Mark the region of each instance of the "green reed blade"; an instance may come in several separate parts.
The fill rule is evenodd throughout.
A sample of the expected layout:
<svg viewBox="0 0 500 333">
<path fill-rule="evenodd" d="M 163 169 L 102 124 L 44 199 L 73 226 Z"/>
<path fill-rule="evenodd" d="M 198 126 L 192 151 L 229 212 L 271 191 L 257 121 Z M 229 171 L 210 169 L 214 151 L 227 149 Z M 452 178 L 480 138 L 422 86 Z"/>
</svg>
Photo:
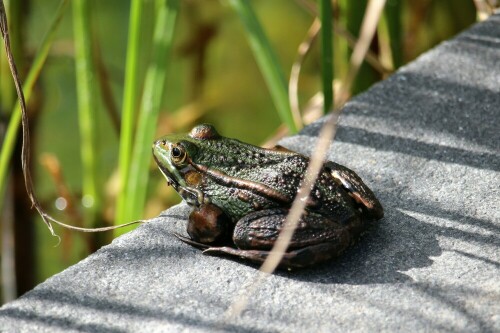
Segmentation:
<svg viewBox="0 0 500 333">
<path fill-rule="evenodd" d="M 323 107 L 323 111 L 325 114 L 330 111 L 333 103 L 333 90 L 332 86 L 333 82 L 333 57 L 332 34 L 332 8 L 330 0 L 320 0 L 319 12 L 321 23 L 321 52 L 322 78 L 324 102 Z"/>
<path fill-rule="evenodd" d="M 151 146 L 154 138 L 158 115 L 160 110 L 167 74 L 168 63 L 174 35 L 176 18 L 179 6 L 179 0 L 157 0 L 157 4 L 158 12 L 155 27 L 153 41 L 153 58 L 147 70 L 137 128 L 129 178 L 126 188 L 127 193 L 126 204 L 128 211 L 127 217 L 129 221 L 142 218 L 146 197 L 147 188 L 149 176 L 148 170 L 151 159 Z"/>
<path fill-rule="evenodd" d="M 132 0 L 131 4 L 130 13 L 127 50 L 124 88 L 122 112 L 122 120 L 120 133 L 119 154 L 118 169 L 119 167 L 119 187 L 115 217 L 115 224 L 121 224 L 128 220 L 127 214 L 126 199 L 127 193 L 125 189 L 129 178 L 132 151 L 133 147 L 133 138 L 137 104 L 137 94 L 140 83 L 138 80 L 140 45 L 142 12 L 144 4 L 142 0 Z"/>
<path fill-rule="evenodd" d="M 388 35 L 390 40 L 389 40 L 392 57 L 393 65 L 394 69 L 396 69 L 403 65 L 404 60 L 403 57 L 403 41 L 402 10 L 403 5 L 401 0 L 391 0 L 393 1 L 388 1 L 384 9 L 383 18 L 387 26 Z"/>
<path fill-rule="evenodd" d="M 92 57 L 91 40 L 90 14 L 89 1 L 85 0 L 75 0 L 72 2 L 73 10 L 73 17 L 75 52 L 76 80 L 79 122 L 81 142 L 81 148 L 82 168 L 83 172 L 82 179 L 82 196 L 84 205 L 88 208 L 85 212 L 85 218 L 87 226 L 91 226 L 95 223 L 96 215 L 99 210 L 98 206 L 101 204 L 98 177 L 97 138 L 97 134 L 96 130 L 97 126 L 96 97 L 93 87 L 95 80 L 95 75 Z"/>
<path fill-rule="evenodd" d="M 281 66 L 278 61 L 274 51 L 271 46 L 263 30 L 249 1 L 245 0 L 230 0 L 229 3 L 238 14 L 245 28 L 247 34 L 247 38 L 261 72 L 264 78 L 276 108 L 282 120 L 287 126 L 291 132 L 296 133 L 298 125 L 294 121 L 289 102 L 286 81 Z"/>
</svg>

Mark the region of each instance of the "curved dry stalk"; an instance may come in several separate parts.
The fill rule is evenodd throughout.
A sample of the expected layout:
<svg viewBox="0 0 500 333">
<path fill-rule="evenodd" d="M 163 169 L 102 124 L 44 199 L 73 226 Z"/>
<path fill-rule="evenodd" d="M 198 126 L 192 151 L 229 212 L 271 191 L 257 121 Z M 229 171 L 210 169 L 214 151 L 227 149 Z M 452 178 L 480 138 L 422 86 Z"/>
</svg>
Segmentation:
<svg viewBox="0 0 500 333">
<path fill-rule="evenodd" d="M 112 124 L 119 138 L 121 128 L 120 127 L 120 114 L 118 108 L 114 99 L 113 94 L 112 88 L 110 82 L 110 77 L 109 72 L 103 59 L 101 47 L 98 38 L 94 38 L 92 42 L 94 46 L 92 49 L 92 56 L 96 66 L 97 79 L 99 86 L 103 103 L 109 115 Z"/>
<path fill-rule="evenodd" d="M 30 160 L 30 145 L 29 122 L 26 104 L 17 69 L 11 50 L 6 13 L 3 0 L 0 0 L 0 30 L 4 40 L 4 44 L 9 65 L 13 78 L 21 109 L 22 117 L 22 150 L 21 154 L 22 166 L 26 189 L 28 195 L 32 203 L 32 205 L 37 211 L 53 236 L 58 237 L 53 230 L 52 222 L 69 229 L 87 232 L 98 232 L 116 229 L 117 227 L 121 227 L 144 222 L 142 221 L 134 221 L 117 226 L 98 228 L 82 228 L 66 224 L 57 220 L 44 211 L 37 198 L 34 189 L 31 173 L 29 168 Z"/>
<path fill-rule="evenodd" d="M 74 197 L 70 191 L 66 181 L 65 180 L 61 170 L 60 164 L 57 158 L 51 154 L 45 153 L 41 156 L 40 161 L 41 165 L 46 169 L 52 179 L 59 197 L 63 198 L 67 203 L 67 212 L 71 220 L 76 221 L 77 226 L 81 226 L 83 222 L 83 216 L 77 211 Z"/>
<path fill-rule="evenodd" d="M 243 290 L 241 294 L 237 296 L 226 312 L 224 318 L 224 323 L 228 323 L 239 316 L 246 307 L 250 297 L 261 284 L 278 266 L 283 256 L 287 249 L 300 218 L 304 212 L 308 197 L 317 179 L 318 175 L 325 160 L 327 151 L 335 135 L 338 121 L 341 111 L 337 110 L 331 114 L 329 118 L 322 127 L 302 183 L 293 202 L 283 227 L 269 255 L 261 266 L 259 271 L 259 275 L 250 281 L 247 286 L 242 288 Z"/>
<path fill-rule="evenodd" d="M 351 56 L 349 70 L 340 90 L 339 97 L 339 105 L 343 105 L 349 97 L 349 92 L 351 87 L 363 61 L 369 49 L 370 44 L 376 31 L 386 0 L 370 0 L 366 8 L 365 13 L 361 27 L 360 37 L 354 48 Z"/>
<path fill-rule="evenodd" d="M 320 20 L 316 17 L 313 22 L 308 31 L 305 39 L 300 44 L 297 52 L 297 56 L 292 67 L 289 82 L 288 88 L 289 94 L 289 100 L 294 121 L 302 127 L 303 123 L 299 105 L 298 90 L 298 83 L 300 75 L 301 68 L 304 61 L 305 57 L 308 53 L 320 30 L 321 26 Z"/>
</svg>

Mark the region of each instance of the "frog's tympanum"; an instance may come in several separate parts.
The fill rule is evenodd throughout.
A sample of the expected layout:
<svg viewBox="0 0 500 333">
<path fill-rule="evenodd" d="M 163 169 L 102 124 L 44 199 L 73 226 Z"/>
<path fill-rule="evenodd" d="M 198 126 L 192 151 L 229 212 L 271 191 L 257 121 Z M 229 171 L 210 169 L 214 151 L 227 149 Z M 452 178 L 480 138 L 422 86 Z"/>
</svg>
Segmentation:
<svg viewBox="0 0 500 333">
<path fill-rule="evenodd" d="M 270 149 L 261 148 L 219 135 L 213 126 L 204 124 L 194 127 L 188 135 L 168 135 L 153 143 L 153 156 L 168 182 L 193 209 L 189 217 L 187 231 L 190 238 L 177 235 L 182 241 L 201 249 L 208 254 L 222 254 L 244 258 L 259 264 L 266 259 L 284 224 L 287 214 L 300 186 L 310 158 L 280 146 Z M 340 255 L 368 226 L 369 222 L 383 217 L 383 208 L 372 192 L 354 171 L 328 160 L 322 168 L 290 244 L 280 264 L 281 268 L 303 267 L 312 265 Z"/>
</svg>

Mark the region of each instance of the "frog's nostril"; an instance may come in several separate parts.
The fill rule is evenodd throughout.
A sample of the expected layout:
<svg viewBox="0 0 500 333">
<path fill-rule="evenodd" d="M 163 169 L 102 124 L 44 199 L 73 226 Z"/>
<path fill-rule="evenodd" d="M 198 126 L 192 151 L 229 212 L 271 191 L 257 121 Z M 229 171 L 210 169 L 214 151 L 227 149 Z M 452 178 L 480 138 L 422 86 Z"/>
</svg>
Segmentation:
<svg viewBox="0 0 500 333">
<path fill-rule="evenodd" d="M 166 140 L 160 139 L 161 140 L 156 140 L 153 144 L 154 148 L 155 146 L 158 147 L 163 147 L 167 145 L 167 144 Z"/>
</svg>

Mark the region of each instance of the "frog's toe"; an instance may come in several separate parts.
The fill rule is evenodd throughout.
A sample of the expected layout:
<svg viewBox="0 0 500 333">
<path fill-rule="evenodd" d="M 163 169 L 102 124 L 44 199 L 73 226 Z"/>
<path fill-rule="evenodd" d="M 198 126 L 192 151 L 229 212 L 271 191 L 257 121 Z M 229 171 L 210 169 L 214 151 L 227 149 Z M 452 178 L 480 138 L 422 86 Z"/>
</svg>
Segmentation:
<svg viewBox="0 0 500 333">
<path fill-rule="evenodd" d="M 283 269 L 300 268 L 308 267 L 313 265 L 333 258 L 338 256 L 344 251 L 347 246 L 347 243 L 331 242 L 325 242 L 290 251 L 285 253 L 280 261 L 279 268 Z M 243 259 L 259 264 L 263 263 L 270 254 L 271 251 L 261 250 L 245 250 L 229 247 L 209 247 L 203 251 L 204 254 L 213 255 L 226 255 Z"/>
<path fill-rule="evenodd" d="M 183 242 L 192 246 L 199 249 L 204 250 L 209 248 L 209 246 L 208 245 L 193 241 L 193 240 L 189 238 L 184 236 L 177 233 L 173 233 L 175 237 L 176 237 Z"/>
<path fill-rule="evenodd" d="M 224 246 L 226 247 L 210 247 L 202 251 L 203 254 L 219 256 L 217 255 L 226 255 L 236 257 L 243 259 L 249 260 L 253 262 L 260 263 L 264 262 L 268 255 L 270 251 L 256 250 L 243 250 L 235 248 Z"/>
</svg>

